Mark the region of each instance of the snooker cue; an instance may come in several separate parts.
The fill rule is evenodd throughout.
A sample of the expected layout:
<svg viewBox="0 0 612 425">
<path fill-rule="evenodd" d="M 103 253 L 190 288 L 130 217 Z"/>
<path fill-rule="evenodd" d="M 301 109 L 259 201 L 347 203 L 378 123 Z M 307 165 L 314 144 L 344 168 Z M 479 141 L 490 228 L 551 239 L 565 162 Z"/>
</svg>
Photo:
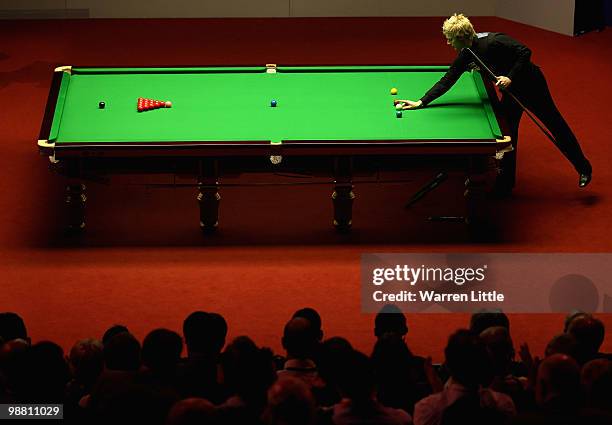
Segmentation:
<svg viewBox="0 0 612 425">
<path fill-rule="evenodd" d="M 528 109 L 523 105 L 509 89 L 503 88 L 504 92 L 511 96 L 511 97 L 524 111 L 529 117 L 549 139 L 552 143 L 558 146 L 557 142 L 547 129 L 540 123 L 536 117 L 532 115 Z M 486 73 L 496 81 L 497 81 L 497 77 L 486 65 L 469 47 L 464 47 L 476 60 L 479 64 L 486 72 Z"/>
<path fill-rule="evenodd" d="M 447 179 L 448 175 L 445 171 L 439 173 L 435 176 L 433 180 L 428 183 L 423 187 L 417 191 L 405 205 L 405 208 L 409 208 L 415 203 L 425 196 L 427 194 L 439 186 L 443 181 Z"/>
</svg>

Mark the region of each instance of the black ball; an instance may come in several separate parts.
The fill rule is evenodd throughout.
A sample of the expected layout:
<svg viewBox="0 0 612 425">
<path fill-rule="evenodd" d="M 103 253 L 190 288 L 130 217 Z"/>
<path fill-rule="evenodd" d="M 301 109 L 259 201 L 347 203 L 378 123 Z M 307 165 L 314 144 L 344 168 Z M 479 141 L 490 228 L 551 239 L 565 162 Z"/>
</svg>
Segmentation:
<svg viewBox="0 0 612 425">
<path fill-rule="evenodd" d="M 99 102 L 99 107 L 100 109 L 104 109 L 105 107 L 105 102 Z"/>
</svg>

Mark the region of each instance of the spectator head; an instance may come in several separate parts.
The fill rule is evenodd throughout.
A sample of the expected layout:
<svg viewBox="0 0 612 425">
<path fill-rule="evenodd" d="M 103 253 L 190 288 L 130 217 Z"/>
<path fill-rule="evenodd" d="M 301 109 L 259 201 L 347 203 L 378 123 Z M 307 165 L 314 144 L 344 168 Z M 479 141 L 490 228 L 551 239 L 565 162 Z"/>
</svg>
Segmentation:
<svg viewBox="0 0 612 425">
<path fill-rule="evenodd" d="M 282 341 L 283 348 L 287 351 L 287 356 L 290 358 L 296 358 L 301 359 L 312 358 L 314 352 L 318 343 L 318 336 L 311 323 L 308 319 L 301 317 L 297 317 L 290 320 L 285 326 Z"/>
<path fill-rule="evenodd" d="M 472 314 L 470 322 L 470 330 L 474 332 L 476 335 L 480 335 L 485 330 L 490 327 L 497 326 L 506 327 L 510 332 L 510 325 L 509 320 L 505 313 L 499 310 L 483 310 Z"/>
<path fill-rule="evenodd" d="M 237 395 L 241 397 L 246 404 L 256 408 L 265 406 L 268 388 L 274 381 L 276 377 L 273 365 L 273 356 L 271 350 L 264 348 L 258 348 L 252 340 L 244 335 L 236 338 L 227 346 L 220 359 L 224 383 Z"/>
<path fill-rule="evenodd" d="M 604 410 L 612 411 L 612 361 L 602 358 L 591 361 L 584 365 L 581 372 L 581 383 L 585 393 L 588 407 Z"/>
<path fill-rule="evenodd" d="M 208 400 L 200 398 L 188 398 L 178 401 L 173 405 L 168 414 L 166 425 L 208 425 L 217 423 L 216 420 L 216 413 L 214 405 Z"/>
<path fill-rule="evenodd" d="M 29 342 L 22 339 L 13 339 L 0 345 L 0 379 L 4 376 L 6 389 L 10 390 L 12 393 L 19 394 L 23 392 L 24 378 L 26 371 L 26 367 L 25 360 L 26 354 L 30 347 Z M 0 384 L 0 395 L 3 387 Z"/>
<path fill-rule="evenodd" d="M 102 337 L 102 344 L 105 345 L 116 335 L 122 333 L 127 333 L 129 332 L 128 328 L 123 325 L 121 325 L 117 324 L 112 326 L 104 332 L 103 336 Z"/>
<path fill-rule="evenodd" d="M 605 329 L 602 321 L 590 315 L 582 315 L 573 319 L 568 326 L 568 333 L 575 337 L 578 345 L 579 354 L 578 363 L 583 364 L 596 357 L 603 342 L 605 334 Z"/>
<path fill-rule="evenodd" d="M 208 313 L 201 311 L 197 311 L 190 314 L 183 322 L 183 334 L 189 355 L 200 354 L 218 356 L 225 344 L 228 328 L 226 321 L 220 314 L 214 313 Z"/>
<path fill-rule="evenodd" d="M 137 339 L 131 334 L 127 332 L 122 332 L 112 337 L 104 346 L 104 359 L 106 368 L 111 370 L 130 371 L 136 371 L 140 368 L 141 352 L 141 346 Z"/>
<path fill-rule="evenodd" d="M 25 369 L 24 386 L 25 392 L 23 402 L 50 403 L 62 403 L 65 395 L 65 389 L 70 377 L 69 368 L 66 362 L 62 348 L 53 342 L 44 341 L 33 345 L 25 354 Z"/>
<path fill-rule="evenodd" d="M 87 388 L 91 388 L 104 368 L 104 361 L 103 346 L 100 341 L 93 339 L 84 339 L 75 343 L 71 349 L 69 355 L 69 365 L 73 375 L 76 380 Z"/>
<path fill-rule="evenodd" d="M 581 311 L 577 310 L 575 310 L 566 316 L 564 323 L 564 327 L 563 331 L 564 333 L 568 332 L 569 325 L 570 325 L 573 320 L 581 316 L 586 316 L 589 314 L 588 313 Z"/>
<path fill-rule="evenodd" d="M 181 337 L 176 332 L 165 329 L 157 329 L 150 332 L 144 339 L 142 347 L 142 358 L 143 364 L 147 366 L 151 371 L 163 373 L 173 371 L 179 361 L 183 346 Z"/>
<path fill-rule="evenodd" d="M 338 376 L 338 382 L 340 391 L 344 397 L 348 398 L 358 405 L 359 404 L 369 402 L 374 395 L 375 383 L 374 368 L 371 360 L 363 353 L 354 350 L 346 356 L 345 362 L 340 365 Z"/>
<path fill-rule="evenodd" d="M 379 338 L 388 333 L 396 334 L 402 336 L 406 335 L 408 329 L 405 316 L 399 308 L 392 304 L 387 304 L 381 308 L 375 319 L 375 327 L 374 332 L 376 337 Z"/>
<path fill-rule="evenodd" d="M 544 407 L 553 400 L 556 400 L 555 404 L 570 409 L 577 406 L 580 401 L 580 369 L 576 361 L 570 356 L 563 354 L 553 354 L 542 361 L 538 370 L 536 385 L 536 400 L 539 406 Z"/>
<path fill-rule="evenodd" d="M 302 380 L 291 377 L 283 377 L 275 382 L 268 391 L 268 400 L 267 407 L 263 416 L 265 423 L 269 425 L 310 425 L 315 423 L 316 405 L 310 389 Z"/>
<path fill-rule="evenodd" d="M 375 344 L 371 357 L 376 367 L 380 366 L 394 368 L 399 365 L 397 364 L 409 362 L 412 358 L 412 354 L 404 340 L 400 335 L 392 333 L 387 333 L 380 337 Z"/>
<path fill-rule="evenodd" d="M 324 381 L 331 387 L 336 387 L 338 380 L 338 372 L 341 365 L 345 362 L 348 355 L 352 353 L 353 349 L 349 341 L 341 337 L 333 337 L 326 340 L 322 343 L 317 366 L 319 374 Z"/>
<path fill-rule="evenodd" d="M 483 343 L 479 336 L 466 329 L 460 329 L 449 337 L 448 343 L 445 349 L 445 356 L 446 364 L 453 379 L 468 388 L 474 390 L 480 385 L 487 383 L 491 376 L 491 370 L 490 359 Z"/>
<path fill-rule="evenodd" d="M 547 345 L 545 351 L 545 358 L 554 354 L 565 354 L 570 356 L 576 360 L 578 356 L 578 345 L 576 340 L 574 336 L 568 333 L 565 333 L 554 336 Z"/>
<path fill-rule="evenodd" d="M 479 335 L 484 344 L 489 354 L 492 364 L 494 374 L 501 377 L 506 376 L 509 372 L 510 367 L 515 354 L 511 337 L 507 328 L 500 326 L 494 326 L 486 329 Z"/>
<path fill-rule="evenodd" d="M 322 349 L 332 353 L 337 352 L 348 353 L 353 349 L 349 341 L 342 337 L 332 337 L 327 339 L 322 343 L 323 347 Z"/>
<path fill-rule="evenodd" d="M 313 329 L 317 336 L 318 341 L 322 341 L 323 337 L 322 322 L 321 317 L 315 309 L 308 307 L 300 309 L 293 314 L 292 318 L 298 318 L 298 317 L 307 319 L 310 323 Z"/>
<path fill-rule="evenodd" d="M 22 353 L 28 350 L 29 344 L 28 342 L 22 339 L 12 339 L 14 340 L 7 341 L 0 346 L 0 367 L 6 364 L 5 362 L 9 360 L 10 357 L 16 353 Z"/>
<path fill-rule="evenodd" d="M 4 340 L 6 342 L 16 339 L 21 339 L 25 341 L 30 342 L 25 324 L 22 318 L 17 314 L 13 312 L 4 312 L 0 314 L 0 340 Z"/>
</svg>

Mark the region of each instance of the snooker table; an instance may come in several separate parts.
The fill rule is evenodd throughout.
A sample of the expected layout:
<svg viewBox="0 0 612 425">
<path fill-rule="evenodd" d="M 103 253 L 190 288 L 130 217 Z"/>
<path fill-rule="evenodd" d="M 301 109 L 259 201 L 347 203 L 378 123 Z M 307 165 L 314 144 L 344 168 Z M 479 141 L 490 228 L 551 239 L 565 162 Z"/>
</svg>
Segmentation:
<svg viewBox="0 0 612 425">
<path fill-rule="evenodd" d="M 392 102 L 396 99 L 417 99 L 445 73 L 447 66 L 279 66 L 269 64 L 264 66 L 149 68 L 74 67 L 66 66 L 55 69 L 38 142 L 39 151 L 49 158 L 53 168 L 67 178 L 68 226 L 77 229 L 85 227 L 86 183 L 117 173 L 179 173 L 192 175 L 200 208 L 200 226 L 205 229 L 214 229 L 218 225 L 220 190 L 224 173 L 259 172 L 274 174 L 296 167 L 328 176 L 333 187 L 334 225 L 341 231 L 352 226 L 353 173 L 392 168 L 409 170 L 423 167 L 438 171 L 459 170 L 466 176 L 466 221 L 471 223 L 485 217 L 483 202 L 487 176 L 504 152 L 513 149 L 499 113 L 494 89 L 476 72 L 465 73 L 449 92 L 425 108 L 406 111 L 399 118 Z M 141 97 L 173 102 L 171 107 L 139 112 L 136 101 Z M 391 87 L 399 90 L 398 95 L 390 95 Z M 435 181 L 425 192 L 437 186 Z"/>
</svg>

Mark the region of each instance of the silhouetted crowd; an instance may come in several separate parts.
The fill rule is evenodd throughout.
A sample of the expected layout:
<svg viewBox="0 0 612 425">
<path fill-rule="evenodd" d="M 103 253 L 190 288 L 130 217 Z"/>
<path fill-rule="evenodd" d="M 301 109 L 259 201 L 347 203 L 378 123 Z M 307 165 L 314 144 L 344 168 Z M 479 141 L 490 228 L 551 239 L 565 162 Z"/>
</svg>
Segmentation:
<svg viewBox="0 0 612 425">
<path fill-rule="evenodd" d="M 483 311 L 472 316 L 468 329 L 460 329 L 450 335 L 445 350 L 445 360 L 441 365 L 432 364 L 431 358 L 414 355 L 405 340 L 408 329 L 405 317 L 395 306 L 388 305 L 375 317 L 374 332 L 377 340 L 369 356 L 354 349 L 349 341 L 341 337 L 324 338 L 321 317 L 313 308 L 301 309 L 286 323 L 282 337 L 283 357 L 259 346 L 247 336 L 240 336 L 226 344 L 227 323 L 219 313 L 196 311 L 184 320 L 182 334 L 166 329 L 154 329 L 140 342 L 122 325 L 111 326 L 100 339 L 80 339 L 66 355 L 58 344 L 47 341 L 31 343 L 23 320 L 15 313 L 0 313 L 0 403 L 63 403 L 65 422 L 81 424 L 118 424 L 122 423 L 182 425 L 201 424 L 347 425 L 366 424 L 395 425 L 514 424 L 612 424 L 612 356 L 599 351 L 605 336 L 604 324 L 591 314 L 577 312 L 568 316 L 560 333 L 551 339 L 542 358 L 532 356 L 526 343 L 515 352 L 508 317 L 500 312 Z"/>
</svg>

